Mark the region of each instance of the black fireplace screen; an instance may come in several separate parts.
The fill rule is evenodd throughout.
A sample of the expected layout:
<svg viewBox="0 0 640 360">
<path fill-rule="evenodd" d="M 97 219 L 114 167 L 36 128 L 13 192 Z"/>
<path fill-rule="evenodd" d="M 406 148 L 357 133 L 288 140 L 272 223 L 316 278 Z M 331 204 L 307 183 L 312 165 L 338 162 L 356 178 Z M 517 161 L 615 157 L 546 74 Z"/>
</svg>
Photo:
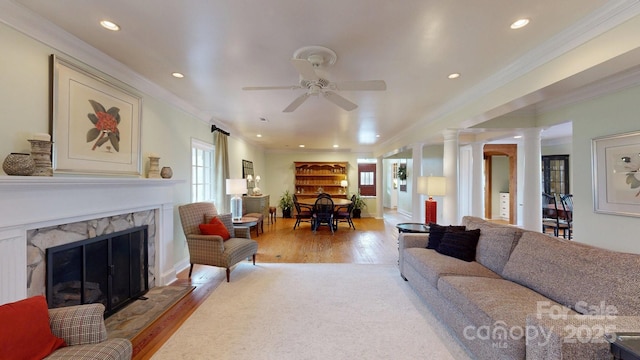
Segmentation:
<svg viewBox="0 0 640 360">
<path fill-rule="evenodd" d="M 111 315 L 121 307 L 148 292 L 148 225 L 130 229 L 47 249 L 47 280 L 46 289 L 49 308 L 53 308 L 91 303 L 102 303 L 106 309 L 105 316 Z"/>
</svg>

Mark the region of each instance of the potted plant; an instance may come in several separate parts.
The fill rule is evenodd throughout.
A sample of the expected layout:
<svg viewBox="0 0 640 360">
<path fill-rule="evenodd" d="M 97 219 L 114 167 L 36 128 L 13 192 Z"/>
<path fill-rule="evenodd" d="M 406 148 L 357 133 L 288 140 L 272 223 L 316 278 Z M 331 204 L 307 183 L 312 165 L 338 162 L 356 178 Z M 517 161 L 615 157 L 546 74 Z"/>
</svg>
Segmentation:
<svg viewBox="0 0 640 360">
<path fill-rule="evenodd" d="M 363 198 L 361 197 L 360 192 L 356 193 L 353 202 L 353 218 L 360 218 L 362 209 L 366 207 L 367 205 Z"/>
<path fill-rule="evenodd" d="M 286 190 L 280 198 L 279 201 L 279 206 L 282 210 L 283 214 L 283 218 L 291 218 L 291 214 L 294 204 L 292 194 L 288 191 L 290 190 Z"/>
</svg>

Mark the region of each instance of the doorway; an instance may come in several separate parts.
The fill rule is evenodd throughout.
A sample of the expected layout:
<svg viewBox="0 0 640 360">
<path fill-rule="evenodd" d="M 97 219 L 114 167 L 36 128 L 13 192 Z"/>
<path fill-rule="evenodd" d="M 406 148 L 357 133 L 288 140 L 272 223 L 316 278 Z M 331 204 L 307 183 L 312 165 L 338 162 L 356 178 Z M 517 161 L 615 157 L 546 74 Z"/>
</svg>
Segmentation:
<svg viewBox="0 0 640 360">
<path fill-rule="evenodd" d="M 514 224 L 517 217 L 516 205 L 517 193 L 517 144 L 486 144 L 483 149 L 484 157 L 485 188 L 484 191 L 485 212 L 484 217 L 491 220 L 493 212 L 493 203 L 492 199 L 494 195 L 492 178 L 493 162 L 493 157 L 496 156 L 508 157 L 508 206 L 508 224 Z"/>
</svg>

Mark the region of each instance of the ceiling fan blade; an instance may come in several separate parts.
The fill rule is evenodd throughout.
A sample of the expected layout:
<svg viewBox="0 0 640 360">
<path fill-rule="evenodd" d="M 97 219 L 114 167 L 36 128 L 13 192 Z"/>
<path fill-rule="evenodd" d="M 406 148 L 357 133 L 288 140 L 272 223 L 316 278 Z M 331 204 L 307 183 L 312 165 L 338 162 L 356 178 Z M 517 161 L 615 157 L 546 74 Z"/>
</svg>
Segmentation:
<svg viewBox="0 0 640 360">
<path fill-rule="evenodd" d="M 289 86 L 261 86 L 263 87 L 257 86 L 247 87 L 243 87 L 242 90 L 292 90 L 299 89 L 302 87 L 297 85 L 296 85 L 293 85 Z"/>
<path fill-rule="evenodd" d="M 323 96 L 328 100 L 347 111 L 355 110 L 358 106 L 354 103 L 341 96 L 334 92 L 330 91 L 325 91 L 324 93 L 323 91 Z"/>
<path fill-rule="evenodd" d="M 352 91 L 360 90 L 364 90 L 379 91 L 386 90 L 386 85 L 385 81 L 381 80 L 371 80 L 367 81 L 350 81 L 338 82 L 334 83 L 336 90 L 342 90 L 347 91 L 354 90 Z"/>
<path fill-rule="evenodd" d="M 319 80 L 319 78 L 315 71 L 313 66 L 308 60 L 296 59 L 291 59 L 291 62 L 296 69 L 302 77 L 302 79 L 315 81 Z"/>
<path fill-rule="evenodd" d="M 309 93 L 305 93 L 303 94 L 297 98 L 282 111 L 284 112 L 292 112 L 298 108 L 310 95 Z"/>
</svg>

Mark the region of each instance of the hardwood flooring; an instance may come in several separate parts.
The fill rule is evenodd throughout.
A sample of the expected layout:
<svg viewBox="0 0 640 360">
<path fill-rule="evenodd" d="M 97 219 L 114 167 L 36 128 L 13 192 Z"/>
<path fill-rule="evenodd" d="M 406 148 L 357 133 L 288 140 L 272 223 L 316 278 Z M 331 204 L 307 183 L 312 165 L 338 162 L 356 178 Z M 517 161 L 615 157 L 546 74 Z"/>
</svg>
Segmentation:
<svg viewBox="0 0 640 360">
<path fill-rule="evenodd" d="M 410 222 L 410 219 L 390 210 L 385 212 L 384 219 L 365 218 L 353 220 L 357 230 L 349 229 L 346 224 L 341 223 L 333 236 L 327 226 L 320 227 L 316 233 L 311 232 L 310 223 L 304 223 L 293 231 L 294 219 L 277 218 L 275 224 L 269 224 L 267 220 L 264 225 L 264 233 L 260 233 L 258 237 L 252 236 L 259 244 L 256 263 L 351 263 L 374 264 L 397 264 L 397 233 L 396 224 L 402 222 Z M 191 279 L 188 278 L 188 269 L 179 273 L 175 285 L 192 285 L 197 287 L 193 291 L 156 321 L 132 340 L 133 346 L 133 359 L 149 359 L 211 293 L 218 286 L 226 280 L 224 269 L 207 266 L 195 265 Z M 235 280 L 231 271 L 231 281 Z"/>
</svg>

